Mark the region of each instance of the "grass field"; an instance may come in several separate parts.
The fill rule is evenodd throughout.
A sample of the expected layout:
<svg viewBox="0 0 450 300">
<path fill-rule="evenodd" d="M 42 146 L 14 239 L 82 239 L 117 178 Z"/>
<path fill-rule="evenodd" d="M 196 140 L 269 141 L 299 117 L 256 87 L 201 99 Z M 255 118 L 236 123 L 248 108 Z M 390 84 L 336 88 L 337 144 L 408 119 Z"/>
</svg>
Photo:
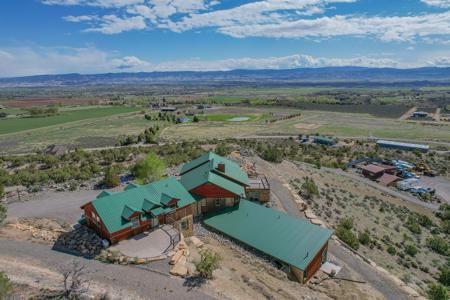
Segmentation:
<svg viewBox="0 0 450 300">
<path fill-rule="evenodd" d="M 269 124 L 261 122 L 246 122 L 244 126 L 230 122 L 216 124 L 209 122 L 202 122 L 172 126 L 164 130 L 162 137 L 171 140 L 222 137 L 221 138 L 263 136 L 280 136 L 304 134 L 313 134 L 317 133 L 325 135 L 331 135 L 341 137 L 345 137 L 366 138 L 370 137 L 403 139 L 417 141 L 431 141 L 450 142 L 450 125 L 425 125 L 414 122 L 402 121 L 394 119 L 378 118 L 368 114 L 363 114 L 320 111 L 302 111 L 302 116 L 298 118 L 284 120 Z"/>
<path fill-rule="evenodd" d="M 105 117 L 120 114 L 128 113 L 137 111 L 139 109 L 127 107 L 103 107 L 99 108 L 95 108 L 68 110 L 61 111 L 59 115 L 39 118 L 9 118 L 4 120 L 0 120 L 0 134 L 8 134 L 28 130 L 51 126 L 72 122 L 88 119 Z"/>
</svg>

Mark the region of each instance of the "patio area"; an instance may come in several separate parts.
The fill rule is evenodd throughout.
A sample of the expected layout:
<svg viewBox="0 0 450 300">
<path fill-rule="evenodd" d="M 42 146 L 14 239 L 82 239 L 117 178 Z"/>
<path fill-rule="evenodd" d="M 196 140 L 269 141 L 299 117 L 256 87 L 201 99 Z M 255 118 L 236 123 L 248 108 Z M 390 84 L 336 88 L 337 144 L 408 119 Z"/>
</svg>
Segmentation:
<svg viewBox="0 0 450 300">
<path fill-rule="evenodd" d="M 114 250 L 118 250 L 123 254 L 129 257 L 145 258 L 146 259 L 160 256 L 173 249 L 173 247 L 179 242 L 179 233 L 171 225 L 166 225 L 149 232 L 145 232 L 137 235 L 129 239 L 121 241 L 109 249 Z"/>
</svg>

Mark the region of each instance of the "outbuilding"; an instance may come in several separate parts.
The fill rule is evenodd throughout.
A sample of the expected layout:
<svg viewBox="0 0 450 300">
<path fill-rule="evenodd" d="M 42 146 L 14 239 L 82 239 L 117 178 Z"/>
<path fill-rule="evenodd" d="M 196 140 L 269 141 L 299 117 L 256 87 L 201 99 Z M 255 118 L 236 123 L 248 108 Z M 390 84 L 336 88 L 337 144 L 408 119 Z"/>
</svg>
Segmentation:
<svg viewBox="0 0 450 300">
<path fill-rule="evenodd" d="M 430 147 L 428 146 L 430 145 L 419 144 L 407 143 L 394 141 L 384 140 L 378 140 L 376 144 L 380 147 L 386 148 L 403 150 L 408 151 L 413 151 L 428 152 Z"/>
</svg>

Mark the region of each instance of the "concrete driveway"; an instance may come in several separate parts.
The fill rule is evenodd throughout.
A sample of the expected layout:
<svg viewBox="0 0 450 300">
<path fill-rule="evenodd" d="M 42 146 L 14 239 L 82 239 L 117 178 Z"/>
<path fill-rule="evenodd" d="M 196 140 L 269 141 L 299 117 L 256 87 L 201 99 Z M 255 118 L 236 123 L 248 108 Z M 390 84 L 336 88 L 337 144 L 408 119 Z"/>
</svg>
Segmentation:
<svg viewBox="0 0 450 300">
<path fill-rule="evenodd" d="M 165 253 L 169 250 L 173 249 L 173 246 L 171 242 L 171 238 L 167 231 L 162 229 L 163 228 L 159 228 L 149 232 L 145 232 L 135 236 L 129 239 L 121 241 L 117 244 L 109 248 L 119 250 L 123 254 L 129 257 L 146 258 L 151 258 L 159 256 Z"/>
</svg>

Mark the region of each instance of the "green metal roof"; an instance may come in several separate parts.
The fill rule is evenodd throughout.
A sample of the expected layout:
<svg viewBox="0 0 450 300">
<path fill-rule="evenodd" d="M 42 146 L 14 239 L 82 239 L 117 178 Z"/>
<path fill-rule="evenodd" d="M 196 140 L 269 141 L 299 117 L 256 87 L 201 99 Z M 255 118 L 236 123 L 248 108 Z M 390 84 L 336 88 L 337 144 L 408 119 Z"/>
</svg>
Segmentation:
<svg viewBox="0 0 450 300">
<path fill-rule="evenodd" d="M 163 208 L 165 207 L 157 207 L 159 208 L 152 209 L 151 212 L 152 215 L 156 217 L 162 214 L 172 213 L 170 212 L 174 211 L 174 208 L 169 207 Z"/>
<path fill-rule="evenodd" d="M 205 224 L 229 236 L 254 248 L 283 262 L 303 270 L 305 270 L 319 251 L 329 239 L 333 233 L 332 231 L 310 223 L 305 220 L 293 217 L 279 211 L 256 204 L 247 200 L 241 200 L 238 206 L 225 208 L 224 210 L 206 215 L 204 219 Z"/>
<path fill-rule="evenodd" d="M 212 152 L 208 152 L 200 157 L 186 164 L 182 168 L 180 181 L 187 190 L 190 191 L 195 188 L 209 182 L 221 187 L 233 193 L 242 197 L 245 197 L 245 191 L 244 186 L 249 184 L 249 180 L 247 174 L 240 169 L 239 165 Z M 225 173 L 218 170 L 218 164 L 225 164 Z"/>
<path fill-rule="evenodd" d="M 129 220 L 132 215 L 138 211 L 140 211 L 135 208 L 133 208 L 127 205 L 125 205 L 122 212 L 121 216 L 126 220 Z"/>
<path fill-rule="evenodd" d="M 98 214 L 102 220 L 109 232 L 113 233 L 117 231 L 131 226 L 131 222 L 123 218 L 123 212 L 129 210 L 124 208 L 128 206 L 129 209 L 142 212 L 141 218 L 145 219 L 150 217 L 143 212 L 160 207 L 164 208 L 164 204 L 160 202 L 167 197 L 179 199 L 178 206 L 181 207 L 194 203 L 195 200 L 192 196 L 175 177 L 170 177 L 166 179 L 145 185 L 137 186 L 128 189 L 122 192 L 110 194 L 93 200 L 92 203 Z"/>
<path fill-rule="evenodd" d="M 214 171 L 214 172 L 233 179 L 245 185 L 249 185 L 249 180 L 247 174 L 241 170 L 239 165 L 232 161 L 218 155 L 212 152 L 209 152 L 196 159 L 183 165 L 180 173 L 183 177 L 183 174 L 195 169 L 206 164 L 209 166 L 209 171 Z M 217 169 L 219 164 L 225 164 L 225 172 L 221 172 Z"/>
<path fill-rule="evenodd" d="M 211 166 L 214 165 L 214 161 L 209 161 L 193 169 L 186 173 L 181 176 L 180 181 L 187 190 L 190 191 L 197 187 L 209 182 L 221 187 L 233 193 L 242 197 L 245 197 L 245 190 L 243 186 L 236 183 L 214 172 L 211 172 Z"/>
</svg>

